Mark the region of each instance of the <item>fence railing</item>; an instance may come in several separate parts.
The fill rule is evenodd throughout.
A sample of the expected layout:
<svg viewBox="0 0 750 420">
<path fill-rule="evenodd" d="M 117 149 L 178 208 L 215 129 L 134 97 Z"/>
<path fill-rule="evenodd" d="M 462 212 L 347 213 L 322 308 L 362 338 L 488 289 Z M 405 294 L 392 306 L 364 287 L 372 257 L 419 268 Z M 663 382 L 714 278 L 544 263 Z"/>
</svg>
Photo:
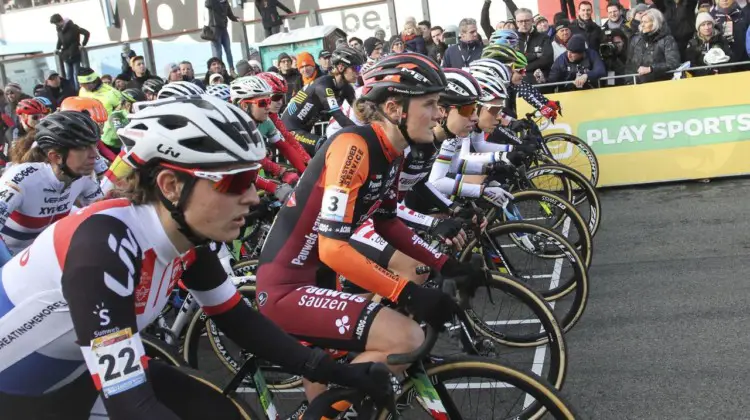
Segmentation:
<svg viewBox="0 0 750 420">
<path fill-rule="evenodd" d="M 154 41 L 173 39 L 181 36 L 200 33 L 203 28 L 197 28 L 151 35 L 149 17 L 144 12 L 145 26 L 147 35 L 146 37 L 87 46 L 82 49 L 81 65 L 89 66 L 91 53 L 120 46 L 125 43 L 140 45 L 139 55 L 143 55 L 146 66 L 153 74 L 157 74 L 156 57 L 154 51 Z M 13 76 L 8 74 L 6 66 L 11 66 L 26 61 L 30 61 L 32 65 L 27 67 L 35 69 L 36 74 L 33 78 L 42 84 L 44 69 L 53 68 L 62 76 L 66 77 L 64 64 L 58 55 L 53 52 L 41 52 L 30 54 L 20 54 L 16 57 L 0 59 L 0 85 L 4 85 L 11 81 L 16 81 Z M 371 0 L 357 3 L 325 8 L 306 10 L 281 16 L 286 26 L 290 21 L 301 18 L 306 19 L 309 26 L 316 26 L 324 24 L 324 14 L 349 9 L 380 5 L 387 5 L 389 13 L 389 21 L 392 34 L 396 33 L 397 27 L 394 0 Z M 249 20 L 241 20 L 237 22 L 243 26 L 239 34 L 240 51 L 243 59 L 250 59 L 250 40 L 255 38 L 250 36 L 248 31 L 254 31 L 262 22 L 260 18 Z M 231 39 L 235 42 L 238 40 L 236 36 Z"/>
<path fill-rule="evenodd" d="M 697 70 L 715 69 L 733 67 L 746 65 L 750 65 L 750 61 L 745 61 L 741 62 L 737 62 L 725 63 L 695 67 L 691 67 L 683 70 L 670 70 L 665 73 L 672 74 L 680 72 L 689 72 Z M 626 79 L 632 79 L 633 84 L 637 84 L 637 78 L 639 74 L 636 73 L 632 74 L 609 76 L 598 79 L 599 88 L 607 86 L 602 84 L 603 81 Z M 574 84 L 574 81 L 562 81 L 560 82 L 555 82 L 536 84 L 532 85 L 538 88 L 553 87 L 565 86 Z"/>
</svg>

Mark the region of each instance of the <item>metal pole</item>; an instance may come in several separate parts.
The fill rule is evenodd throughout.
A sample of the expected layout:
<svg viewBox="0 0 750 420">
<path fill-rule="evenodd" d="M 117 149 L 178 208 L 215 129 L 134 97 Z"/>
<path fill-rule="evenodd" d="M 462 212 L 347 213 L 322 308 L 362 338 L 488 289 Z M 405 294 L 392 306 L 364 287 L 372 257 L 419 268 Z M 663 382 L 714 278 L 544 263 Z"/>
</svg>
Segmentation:
<svg viewBox="0 0 750 420">
<path fill-rule="evenodd" d="M 249 60 L 249 41 L 247 33 L 247 26 L 245 23 L 241 23 L 242 31 L 241 29 L 240 40 L 242 52 L 242 58 L 245 60 Z M 229 63 L 229 66 L 233 68 L 235 63 Z"/>
<path fill-rule="evenodd" d="M 5 67 L 4 63 L 1 63 L 0 61 L 0 85 L 4 86 L 6 85 L 8 81 L 6 76 Z"/>
<path fill-rule="evenodd" d="M 68 78 L 68 75 L 66 75 L 66 71 L 64 63 L 61 58 L 60 54 L 55 53 L 54 57 L 55 59 L 56 66 L 59 74 L 64 78 Z"/>
<path fill-rule="evenodd" d="M 309 20 L 309 26 L 319 26 L 320 24 L 319 17 L 315 9 L 311 9 L 308 16 Z"/>
<path fill-rule="evenodd" d="M 423 19 L 423 20 L 430 21 L 431 23 L 430 15 L 429 4 L 429 0 L 422 0 L 421 3 L 422 3 Z"/>
<path fill-rule="evenodd" d="M 389 18 L 391 29 L 391 35 L 395 35 L 399 34 L 397 21 L 396 17 L 395 0 L 387 0 L 387 4 L 388 8 Z"/>
<path fill-rule="evenodd" d="M 601 13 L 600 9 L 599 0 L 593 0 L 594 18 L 594 22 L 598 22 L 598 24 L 601 24 Z"/>
<path fill-rule="evenodd" d="M 156 74 L 155 61 L 153 46 L 151 39 L 152 35 L 150 19 L 147 0 L 141 0 L 141 5 L 143 12 L 144 19 L 144 23 L 146 28 L 146 37 L 143 41 L 144 60 L 147 67 L 151 72 L 152 74 Z"/>
</svg>

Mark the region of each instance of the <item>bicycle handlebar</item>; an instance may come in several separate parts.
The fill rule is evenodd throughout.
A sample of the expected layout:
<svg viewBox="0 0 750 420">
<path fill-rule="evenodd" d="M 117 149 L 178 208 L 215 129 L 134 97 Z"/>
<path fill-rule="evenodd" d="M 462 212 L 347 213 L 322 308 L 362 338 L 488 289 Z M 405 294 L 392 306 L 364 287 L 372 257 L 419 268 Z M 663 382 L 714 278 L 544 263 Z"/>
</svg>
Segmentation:
<svg viewBox="0 0 750 420">
<path fill-rule="evenodd" d="M 435 345 L 438 337 L 438 330 L 431 325 L 427 325 L 426 330 L 426 337 L 422 344 L 416 349 L 408 353 L 387 355 L 387 363 L 391 365 L 405 365 L 414 363 L 424 358 Z"/>
</svg>

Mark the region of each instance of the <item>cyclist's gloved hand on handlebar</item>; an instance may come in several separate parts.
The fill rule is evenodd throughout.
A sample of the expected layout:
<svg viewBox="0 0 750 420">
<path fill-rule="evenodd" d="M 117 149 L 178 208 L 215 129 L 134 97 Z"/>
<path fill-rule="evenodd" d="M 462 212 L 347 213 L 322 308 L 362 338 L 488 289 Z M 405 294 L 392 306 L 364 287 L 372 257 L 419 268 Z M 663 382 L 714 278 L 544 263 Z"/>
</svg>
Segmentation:
<svg viewBox="0 0 750 420">
<path fill-rule="evenodd" d="M 488 186 L 483 189 L 482 197 L 494 205 L 498 207 L 505 208 L 509 201 L 515 197 L 512 194 L 500 187 L 492 186 Z"/>
<path fill-rule="evenodd" d="M 440 330 L 444 329 L 444 324 L 452 320 L 453 316 L 453 311 L 446 310 L 453 305 L 452 297 L 437 289 L 424 288 L 412 282 L 407 283 L 398 297 L 398 303 L 405 306 L 418 322 L 425 322 Z M 451 260 L 446 261 L 446 266 Z"/>
<path fill-rule="evenodd" d="M 548 101 L 547 104 L 540 109 L 540 113 L 546 118 L 552 120 L 556 119 L 558 116 L 558 112 L 557 112 L 560 108 L 556 102 L 552 101 Z"/>
<path fill-rule="evenodd" d="M 472 262 L 459 262 L 450 258 L 444 265 L 440 273 L 445 277 L 460 278 L 462 280 L 457 282 L 458 290 L 465 291 L 472 297 L 476 288 L 484 284 L 487 276 L 487 272 L 483 267 Z"/>
<path fill-rule="evenodd" d="M 283 204 L 285 204 L 288 198 L 295 189 L 290 185 L 285 183 L 277 186 L 274 192 L 274 197 Z"/>
<path fill-rule="evenodd" d="M 299 175 L 295 172 L 290 170 L 285 172 L 281 175 L 280 179 L 284 184 L 288 184 L 292 186 L 296 185 L 299 179 Z"/>
<path fill-rule="evenodd" d="M 435 218 L 432 226 L 429 230 L 430 234 L 439 236 L 447 244 L 456 246 L 458 249 L 462 249 L 466 244 L 467 238 L 466 234 L 463 230 L 463 225 L 461 221 L 449 218 Z"/>
<path fill-rule="evenodd" d="M 456 206 L 453 210 L 452 215 L 460 219 L 469 220 L 474 224 L 479 226 L 480 230 L 484 230 L 488 223 L 484 213 L 480 208 L 476 207 L 470 207 Z"/>
<path fill-rule="evenodd" d="M 539 147 L 535 144 L 529 143 L 524 143 L 514 146 L 514 151 L 517 151 L 526 154 L 527 156 L 533 154 L 538 148 Z"/>
</svg>

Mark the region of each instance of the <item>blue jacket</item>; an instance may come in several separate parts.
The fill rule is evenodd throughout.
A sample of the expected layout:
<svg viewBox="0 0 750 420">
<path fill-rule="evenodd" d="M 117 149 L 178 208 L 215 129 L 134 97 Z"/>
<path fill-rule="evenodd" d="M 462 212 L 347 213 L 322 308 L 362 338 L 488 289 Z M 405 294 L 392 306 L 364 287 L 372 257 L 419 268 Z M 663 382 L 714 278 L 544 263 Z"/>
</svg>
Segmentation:
<svg viewBox="0 0 750 420">
<path fill-rule="evenodd" d="M 442 67 L 447 68 L 459 68 L 468 67 L 471 62 L 480 58 L 483 48 L 483 43 L 480 41 L 476 41 L 469 44 L 459 40 L 459 43 L 448 47 L 443 58 Z"/>
<path fill-rule="evenodd" d="M 746 34 L 746 48 L 748 56 L 749 58 L 750 56 L 750 26 Z"/>
<path fill-rule="evenodd" d="M 584 87 L 584 89 L 597 86 L 597 80 L 607 75 L 604 63 L 596 50 L 591 49 L 587 49 L 583 59 L 577 63 L 573 63 L 569 61 L 567 53 L 564 53 L 557 58 L 551 68 L 547 81 L 551 82 L 574 81 L 579 74 L 588 74 L 588 82 L 591 86 Z M 576 88 L 572 85 L 561 86 L 561 90 L 575 90 Z"/>
</svg>

